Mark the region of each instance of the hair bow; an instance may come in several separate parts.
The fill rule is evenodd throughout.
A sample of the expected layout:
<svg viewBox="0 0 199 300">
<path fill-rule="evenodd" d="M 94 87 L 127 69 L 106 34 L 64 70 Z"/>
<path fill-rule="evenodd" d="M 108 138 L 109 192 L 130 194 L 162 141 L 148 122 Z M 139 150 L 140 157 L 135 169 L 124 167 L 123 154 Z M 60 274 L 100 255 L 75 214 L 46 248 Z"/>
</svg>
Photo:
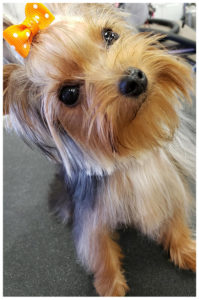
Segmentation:
<svg viewBox="0 0 199 300">
<path fill-rule="evenodd" d="M 53 15 L 43 4 L 39 3 L 27 3 L 25 7 L 25 14 L 26 18 L 21 24 L 17 25 L 13 25 L 9 27 L 4 30 L 3 35 L 4 39 L 10 44 L 12 48 L 16 50 L 21 56 L 25 58 L 29 53 L 32 40 L 39 30 L 45 29 L 47 27 L 51 24 L 55 17 Z"/>
</svg>

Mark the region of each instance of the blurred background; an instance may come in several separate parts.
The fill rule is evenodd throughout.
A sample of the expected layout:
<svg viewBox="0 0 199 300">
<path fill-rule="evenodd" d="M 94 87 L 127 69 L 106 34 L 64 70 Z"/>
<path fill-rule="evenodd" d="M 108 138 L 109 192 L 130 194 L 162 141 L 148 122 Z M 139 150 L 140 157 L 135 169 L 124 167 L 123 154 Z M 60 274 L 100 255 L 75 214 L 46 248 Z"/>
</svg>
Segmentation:
<svg viewBox="0 0 199 300">
<path fill-rule="evenodd" d="M 167 35 L 164 41 L 167 41 L 166 45 L 170 52 L 171 53 L 180 55 L 187 59 L 194 69 L 196 66 L 196 59 L 195 55 L 196 51 L 196 3 L 147 3 L 149 4 L 141 3 L 132 3 L 124 4 L 120 3 L 115 5 L 119 7 L 130 14 L 127 18 L 128 22 L 132 25 L 136 27 L 138 31 L 152 31 L 155 33 L 162 33 Z M 172 43 L 168 43 L 168 41 L 172 41 Z"/>
<path fill-rule="evenodd" d="M 146 22 L 148 18 L 153 18 L 164 19 L 178 22 L 183 20 L 183 24 L 187 24 L 190 28 L 196 29 L 196 3 L 177 3 L 148 3 L 147 4 L 143 3 L 128 3 L 124 4 L 120 3 L 115 5 L 122 8 L 127 11 L 131 12 L 131 17 L 129 18 L 132 24 L 136 26 L 140 26 Z"/>
</svg>

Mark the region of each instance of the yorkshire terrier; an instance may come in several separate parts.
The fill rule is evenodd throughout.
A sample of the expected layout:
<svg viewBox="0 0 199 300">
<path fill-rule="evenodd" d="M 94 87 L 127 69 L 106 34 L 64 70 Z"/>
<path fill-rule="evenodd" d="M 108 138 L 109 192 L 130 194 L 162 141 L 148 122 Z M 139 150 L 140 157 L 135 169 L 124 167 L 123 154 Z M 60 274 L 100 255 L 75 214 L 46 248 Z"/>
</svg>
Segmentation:
<svg viewBox="0 0 199 300">
<path fill-rule="evenodd" d="M 24 64 L 9 64 L 4 66 L 4 113 L 9 115 L 10 122 L 18 134 L 31 145 L 35 145 L 51 159 L 63 165 L 65 176 L 66 190 L 65 201 L 54 203 L 53 210 L 65 220 L 72 220 L 74 239 L 78 257 L 87 270 L 94 274 L 94 285 L 98 294 L 104 296 L 124 296 L 129 289 L 123 273 L 121 264 L 122 254 L 114 233 L 121 225 L 133 226 L 163 246 L 170 254 L 171 261 L 180 268 L 196 271 L 196 247 L 189 225 L 192 203 L 192 199 L 186 177 L 194 174 L 193 146 L 192 139 L 184 125 L 182 114 L 182 100 L 190 102 L 190 92 L 192 88 L 192 76 L 189 66 L 179 58 L 169 55 L 166 49 L 159 42 L 160 36 L 135 32 L 126 22 L 124 13 L 109 4 L 48 4 L 49 10 L 41 4 L 27 3 L 26 8 L 26 20 L 16 28 L 12 26 L 10 33 L 5 30 L 4 38 L 11 44 L 24 59 Z M 52 11 L 52 23 L 43 26 L 41 20 L 44 16 L 47 20 Z M 17 43 L 12 45 L 12 37 L 16 38 Z M 15 32 L 15 28 L 23 33 Z"/>
</svg>

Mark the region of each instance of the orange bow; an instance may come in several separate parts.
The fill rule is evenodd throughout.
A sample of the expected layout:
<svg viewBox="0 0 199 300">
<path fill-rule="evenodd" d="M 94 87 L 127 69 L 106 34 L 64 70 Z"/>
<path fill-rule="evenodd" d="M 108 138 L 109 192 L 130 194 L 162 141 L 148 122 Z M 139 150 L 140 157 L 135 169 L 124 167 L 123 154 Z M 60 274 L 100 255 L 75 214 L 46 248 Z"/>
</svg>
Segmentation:
<svg viewBox="0 0 199 300">
<path fill-rule="evenodd" d="M 26 18 L 22 24 L 18 25 L 13 25 L 4 30 L 3 35 L 4 39 L 24 58 L 28 55 L 33 37 L 37 34 L 38 31 L 43 29 L 47 27 L 51 24 L 54 19 L 54 17 L 50 11 L 41 3 L 27 3 L 25 7 L 25 14 Z"/>
</svg>

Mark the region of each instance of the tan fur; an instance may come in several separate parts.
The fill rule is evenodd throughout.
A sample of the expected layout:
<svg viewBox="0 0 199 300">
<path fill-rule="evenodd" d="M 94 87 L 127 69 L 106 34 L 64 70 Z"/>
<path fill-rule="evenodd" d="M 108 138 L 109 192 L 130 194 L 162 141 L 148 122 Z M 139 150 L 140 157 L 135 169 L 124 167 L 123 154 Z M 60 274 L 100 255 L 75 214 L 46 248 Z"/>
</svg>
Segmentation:
<svg viewBox="0 0 199 300">
<path fill-rule="evenodd" d="M 196 254 L 195 250 L 196 246 L 196 242 L 191 239 L 191 233 L 186 223 L 186 218 L 178 210 L 165 227 L 163 232 L 160 237 L 160 241 L 166 251 L 169 251 L 171 259 L 174 263 L 176 265 L 183 269 L 190 269 L 195 272 L 196 270 Z"/>
<path fill-rule="evenodd" d="M 10 75 L 16 70 L 20 67 L 15 64 L 10 64 L 5 66 L 4 65 L 3 72 L 3 104 L 3 113 L 4 115 L 9 114 L 9 98 L 7 96 L 8 88 L 10 79 Z"/>
<path fill-rule="evenodd" d="M 88 270 L 94 273 L 94 285 L 97 291 L 100 295 L 107 296 L 124 296 L 129 289 L 127 285 L 121 269 L 121 264 L 120 262 L 123 256 L 122 257 L 121 251 L 118 245 L 111 239 L 110 234 L 106 229 L 93 229 L 90 220 L 84 228 L 84 231 L 81 239 L 78 245 L 78 253 L 81 258 L 83 258 Z"/>
<path fill-rule="evenodd" d="M 195 243 L 192 239 L 188 226 L 192 204 L 192 198 L 184 175 L 194 175 L 194 148 L 187 132 L 180 133 L 181 122 L 179 115 L 182 101 L 190 102 L 189 94 L 192 87 L 191 70 L 183 61 L 168 54 L 158 41 L 159 37 L 134 32 L 125 22 L 123 14 L 115 10 L 112 5 L 91 4 L 87 5 L 81 4 L 49 4 L 56 15 L 55 21 L 46 29 L 42 31 L 35 37 L 24 66 L 13 65 L 4 67 L 4 113 L 9 113 L 14 128 L 21 135 L 44 150 L 50 158 L 63 163 L 68 177 L 72 177 L 75 166 L 89 176 L 106 176 L 106 184 L 97 196 L 95 209 L 85 215 L 81 234 L 77 243 L 77 250 L 79 257 L 88 270 L 94 273 L 96 291 L 101 295 L 110 296 L 123 296 L 128 289 L 121 267 L 121 249 L 111 237 L 115 229 L 122 224 L 135 226 L 145 234 L 161 243 L 170 254 L 172 261 L 180 267 L 195 270 Z M 136 98 L 128 98 L 120 94 L 117 85 L 130 65 L 140 69 L 146 74 L 148 81 L 147 91 Z M 65 83 L 81 84 L 78 104 L 69 108 L 58 99 L 58 92 Z M 121 37 L 107 50 L 102 37 L 103 28 L 110 28 Z M 65 142 L 63 133 L 71 138 L 75 143 L 80 159 L 76 158 L 72 148 Z M 185 143 L 189 146 L 180 145 Z"/>
</svg>

